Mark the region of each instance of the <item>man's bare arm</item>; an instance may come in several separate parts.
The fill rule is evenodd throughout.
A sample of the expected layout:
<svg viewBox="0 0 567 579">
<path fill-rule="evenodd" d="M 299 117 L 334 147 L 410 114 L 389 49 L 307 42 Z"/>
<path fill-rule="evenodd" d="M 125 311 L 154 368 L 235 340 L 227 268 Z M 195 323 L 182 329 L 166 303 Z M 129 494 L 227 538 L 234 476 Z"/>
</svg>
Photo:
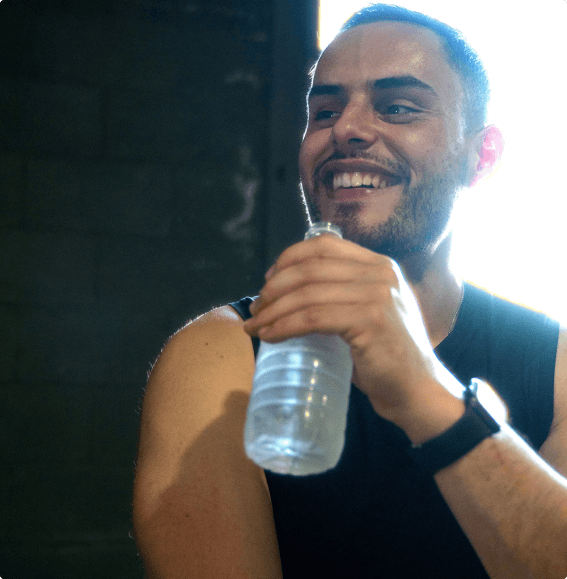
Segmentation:
<svg viewBox="0 0 567 579">
<path fill-rule="evenodd" d="M 269 493 L 263 471 L 246 458 L 243 447 L 243 428 L 254 368 L 254 357 L 250 338 L 242 331 L 242 320 L 229 306 L 209 313 L 188 325 L 170 340 L 152 371 L 144 398 L 134 493 L 134 527 L 137 544 L 149 579 L 230 579 L 281 579 L 279 556 Z"/>
<path fill-rule="evenodd" d="M 436 481 L 448 504 L 479 555 L 492 579 L 518 578 L 549 579 L 564 579 L 567 575 L 567 481 L 564 477 L 567 470 L 567 331 L 563 330 L 560 335 L 556 367 L 554 419 L 549 437 L 542 447 L 539 455 L 526 445 L 523 440 L 509 429 L 484 442 L 460 460 L 436 475 Z"/>
</svg>

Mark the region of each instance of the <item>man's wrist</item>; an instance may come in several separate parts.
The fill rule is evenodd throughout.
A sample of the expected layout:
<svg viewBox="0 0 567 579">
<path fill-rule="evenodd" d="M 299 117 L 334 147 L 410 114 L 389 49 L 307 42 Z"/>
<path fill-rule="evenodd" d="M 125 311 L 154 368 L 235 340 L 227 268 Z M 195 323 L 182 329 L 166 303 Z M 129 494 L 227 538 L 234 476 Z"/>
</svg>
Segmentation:
<svg viewBox="0 0 567 579">
<path fill-rule="evenodd" d="M 479 401 L 477 397 L 477 391 L 482 382 L 474 378 L 466 389 L 464 398 L 465 410 L 461 418 L 446 430 L 437 436 L 422 443 L 413 443 L 408 449 L 409 454 L 417 466 L 432 475 L 455 462 L 467 454 L 485 439 L 500 431 L 500 423 Z"/>
<path fill-rule="evenodd" d="M 446 431 L 462 417 L 465 411 L 465 404 L 463 398 L 463 387 L 455 379 L 450 390 L 444 386 L 436 383 L 428 388 L 423 388 L 424 396 L 414 402 L 411 408 L 399 413 L 392 421 L 405 432 L 412 444 L 422 444 Z"/>
</svg>

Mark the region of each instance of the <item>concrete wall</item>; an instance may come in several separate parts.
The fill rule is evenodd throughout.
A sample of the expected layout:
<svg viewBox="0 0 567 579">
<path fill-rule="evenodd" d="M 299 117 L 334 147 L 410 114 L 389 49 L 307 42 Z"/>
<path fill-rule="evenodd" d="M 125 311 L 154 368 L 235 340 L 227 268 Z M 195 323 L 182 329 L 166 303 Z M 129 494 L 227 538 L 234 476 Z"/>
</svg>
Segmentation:
<svg viewBox="0 0 567 579">
<path fill-rule="evenodd" d="M 0 2 L 0 538 L 0 577 L 4 579 L 127 578 L 142 577 L 133 542 L 128 536 L 139 405 L 147 372 L 166 338 L 186 320 L 212 307 L 257 291 L 266 267 L 282 248 L 301 236 L 302 218 L 296 195 L 295 155 L 303 117 L 304 74 L 312 57 L 313 1 L 226 0 L 4 0 Z M 282 98 L 282 74 L 295 74 Z"/>
</svg>

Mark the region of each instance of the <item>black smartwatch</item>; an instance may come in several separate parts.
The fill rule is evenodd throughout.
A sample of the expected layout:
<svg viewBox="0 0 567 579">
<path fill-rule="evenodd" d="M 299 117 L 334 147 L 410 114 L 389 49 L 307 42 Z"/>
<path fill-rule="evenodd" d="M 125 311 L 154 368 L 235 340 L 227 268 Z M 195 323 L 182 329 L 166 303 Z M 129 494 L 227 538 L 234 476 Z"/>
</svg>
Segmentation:
<svg viewBox="0 0 567 579">
<path fill-rule="evenodd" d="M 498 432 L 501 428 L 499 422 L 482 406 L 477 397 L 478 386 L 480 381 L 474 377 L 469 386 L 465 388 L 464 400 L 466 407 L 465 412 L 461 418 L 447 430 L 436 437 L 421 444 L 414 444 L 409 447 L 408 451 L 414 462 L 422 469 L 432 475 L 455 462 L 470 451 L 486 438 Z"/>
</svg>

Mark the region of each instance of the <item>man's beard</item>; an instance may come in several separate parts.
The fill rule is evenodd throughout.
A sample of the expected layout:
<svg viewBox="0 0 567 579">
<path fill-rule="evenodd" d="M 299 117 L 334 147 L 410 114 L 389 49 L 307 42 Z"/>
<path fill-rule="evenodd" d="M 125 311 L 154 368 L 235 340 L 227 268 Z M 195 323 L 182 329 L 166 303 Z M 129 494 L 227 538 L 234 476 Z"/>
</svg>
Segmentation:
<svg viewBox="0 0 567 579">
<path fill-rule="evenodd" d="M 344 238 L 352 241 L 375 252 L 385 255 L 400 263 L 410 256 L 417 254 L 432 254 L 449 232 L 455 203 L 464 184 L 467 170 L 465 158 L 457 158 L 445 163 L 444 168 L 436 173 L 425 174 L 421 183 L 412 187 L 406 180 L 400 201 L 388 219 L 383 223 L 376 226 L 363 226 L 357 221 L 358 206 L 362 203 L 357 201 L 337 204 L 334 209 L 333 223 L 340 227 Z M 312 221 L 322 221 L 321 212 L 314 199 L 306 195 L 302 189 L 304 201 Z M 315 198 L 326 193 L 318 189 Z"/>
</svg>

